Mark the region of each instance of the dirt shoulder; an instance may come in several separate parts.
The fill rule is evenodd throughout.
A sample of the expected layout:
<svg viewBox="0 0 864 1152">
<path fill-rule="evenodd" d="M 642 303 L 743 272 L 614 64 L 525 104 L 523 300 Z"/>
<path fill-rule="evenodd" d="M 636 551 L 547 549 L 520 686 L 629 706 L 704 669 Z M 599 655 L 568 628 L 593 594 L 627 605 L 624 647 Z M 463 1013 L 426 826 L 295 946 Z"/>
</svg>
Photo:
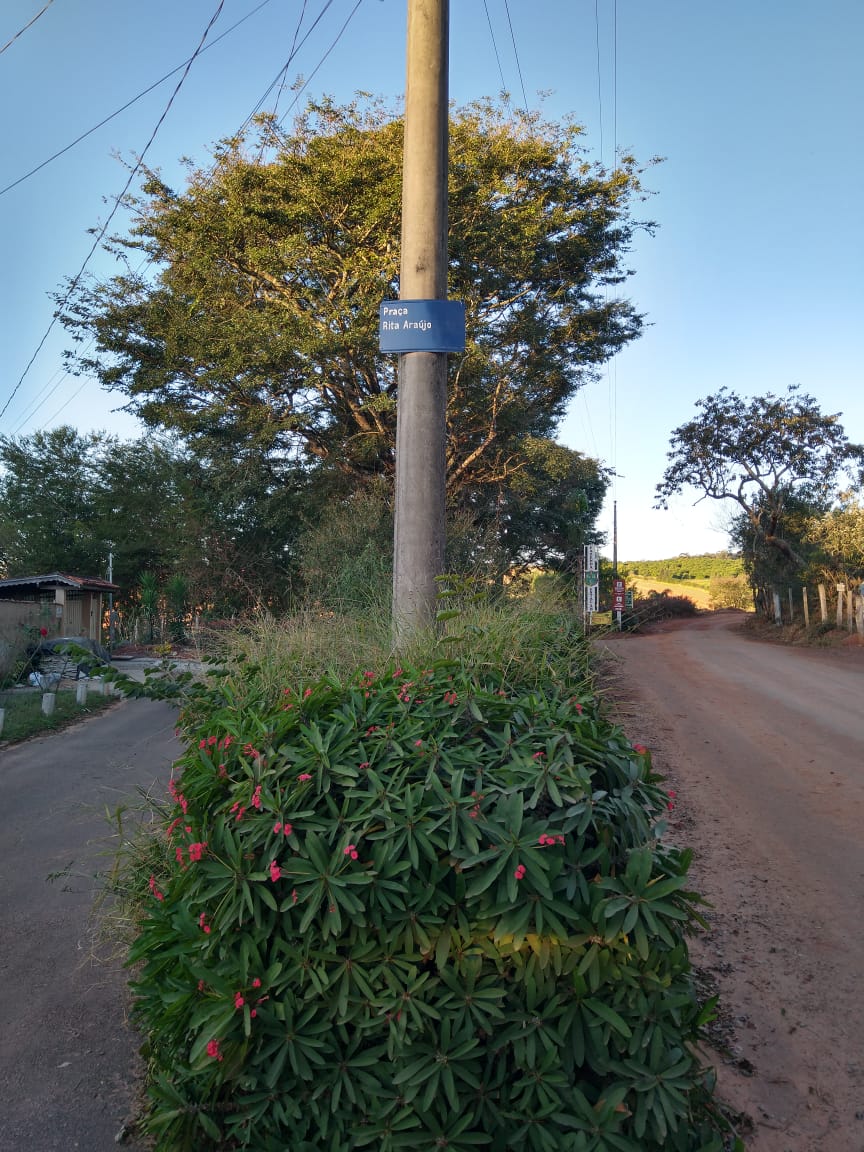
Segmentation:
<svg viewBox="0 0 864 1152">
<path fill-rule="evenodd" d="M 748 1152 L 860 1152 L 864 1147 L 864 1005 L 860 970 L 864 933 L 861 914 L 864 876 L 864 654 L 792 648 L 749 640 L 739 629 L 743 614 L 721 613 L 663 627 L 647 635 L 612 637 L 608 642 L 613 697 L 629 733 L 652 747 L 656 768 L 667 776 L 678 794 L 669 835 L 695 852 L 693 883 L 711 903 L 710 932 L 693 944 L 694 961 L 718 984 L 728 1027 L 728 1050 L 714 1054 L 722 1097 L 734 1108 L 750 1117 L 753 1133 L 745 1135 Z"/>
</svg>

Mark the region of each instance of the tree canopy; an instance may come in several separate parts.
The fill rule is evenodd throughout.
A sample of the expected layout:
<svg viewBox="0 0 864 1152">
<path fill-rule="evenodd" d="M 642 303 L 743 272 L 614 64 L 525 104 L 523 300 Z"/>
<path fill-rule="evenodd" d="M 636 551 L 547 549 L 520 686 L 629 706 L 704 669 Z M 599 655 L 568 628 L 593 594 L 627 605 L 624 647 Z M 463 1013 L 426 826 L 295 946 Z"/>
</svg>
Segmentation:
<svg viewBox="0 0 864 1152">
<path fill-rule="evenodd" d="M 377 101 L 340 107 L 326 101 L 310 105 L 288 132 L 269 118 L 217 148 L 212 169 L 190 169 L 186 187 L 178 193 L 152 172 L 133 202 L 132 234 L 111 241 L 126 269 L 102 283 L 91 282 L 76 292 L 63 317 L 78 341 L 95 338 L 95 352 L 78 354 L 77 366 L 128 397 L 128 407 L 150 425 L 174 430 L 199 452 L 257 454 L 273 467 L 329 471 L 348 493 L 371 476 L 393 473 L 397 361 L 377 351 L 378 303 L 398 295 L 402 121 Z M 639 167 L 626 156 L 612 173 L 582 157 L 578 125 L 548 123 L 535 114 L 512 113 L 486 102 L 451 112 L 449 190 L 450 296 L 466 302 L 468 338 L 464 355 L 450 357 L 448 412 L 448 500 L 464 508 L 492 508 L 487 492 L 530 486 L 541 441 L 550 441 L 570 399 L 608 357 L 640 333 L 642 318 L 628 300 L 607 291 L 630 275 L 623 262 L 637 227 L 630 211 L 641 194 Z M 141 254 L 147 258 L 144 269 L 132 270 Z"/>
<path fill-rule="evenodd" d="M 690 486 L 702 493 L 701 497 L 737 503 L 746 525 L 759 547 L 766 547 L 798 567 L 806 563 L 784 529 L 792 509 L 799 510 L 803 502 L 814 511 L 830 500 L 838 474 L 859 471 L 864 465 L 864 446 L 850 443 L 836 415 L 823 414 L 815 398 L 791 386 L 785 396 L 766 395 L 747 399 L 724 387 L 714 395 L 698 401 L 699 416 L 673 430 L 667 468 L 657 488 L 657 507 L 666 507 L 669 497 Z M 745 534 L 743 525 L 738 537 Z"/>
<path fill-rule="evenodd" d="M 283 601 L 290 591 L 296 538 L 303 525 L 298 485 L 282 472 L 276 482 L 260 457 L 216 460 L 196 457 L 166 437 L 121 441 L 104 433 L 81 434 L 67 426 L 18 438 L 0 437 L 0 574 L 12 576 L 60 571 L 89 576 L 106 577 L 109 552 L 113 553 L 113 578 L 127 594 L 147 571 L 164 584 L 179 573 L 187 581 L 196 603 L 219 613 Z M 301 476 L 303 498 L 307 481 Z"/>
</svg>

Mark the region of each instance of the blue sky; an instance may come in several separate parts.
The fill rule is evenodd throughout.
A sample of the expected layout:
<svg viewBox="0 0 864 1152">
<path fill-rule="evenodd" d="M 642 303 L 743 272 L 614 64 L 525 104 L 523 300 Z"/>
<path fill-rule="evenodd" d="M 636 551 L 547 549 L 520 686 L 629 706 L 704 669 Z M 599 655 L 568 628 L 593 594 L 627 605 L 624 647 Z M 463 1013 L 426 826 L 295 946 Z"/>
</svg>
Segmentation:
<svg viewBox="0 0 864 1152">
<path fill-rule="evenodd" d="M 646 332 L 575 398 L 559 439 L 614 466 L 619 474 L 600 525 L 611 530 L 613 497 L 618 503 L 619 557 L 637 559 L 724 548 L 726 509 L 684 495 L 666 512 L 652 510 L 654 488 L 663 472 L 671 430 L 693 416 L 695 401 L 727 385 L 748 396 L 798 385 L 817 397 L 825 411 L 841 412 L 849 438 L 864 442 L 864 291 L 864 148 L 864 4 L 859 0 L 654 0 L 451 0 L 451 99 L 462 104 L 506 87 L 515 104 L 541 105 L 549 119 L 571 114 L 584 124 L 589 155 L 612 164 L 616 145 L 643 160 L 666 158 L 646 176 L 653 195 L 644 210 L 660 227 L 636 242 L 627 292 L 650 322 Z M 278 109 L 287 109 L 297 75 L 310 78 L 307 93 L 347 99 L 358 89 L 394 98 L 404 91 L 405 0 L 322 0 L 253 0 L 225 0 L 210 41 L 251 12 L 250 18 L 197 59 L 146 157 L 170 182 L 182 183 L 181 155 L 206 163 L 210 143 L 237 130 L 286 63 L 301 15 L 300 38 L 321 17 L 291 65 Z M 41 17 L 0 55 L 0 104 L 4 115 L 0 188 L 17 180 L 192 55 L 218 1 L 54 0 Z M 73 148 L 0 197 L 0 338 L 3 348 L 0 407 L 5 406 L 52 319 L 51 292 L 78 270 L 128 173 L 124 165 L 145 146 L 179 78 L 179 73 Z M 133 436 L 141 430 L 96 383 L 63 376 L 64 331 L 54 329 L 0 421 L 0 433 L 21 435 L 62 422 Z M 46 0 L 5 0 L 0 11 L 0 47 L 42 9 Z M 99 252 L 89 269 L 106 276 L 111 261 Z M 110 230 L 123 230 L 122 211 Z"/>
</svg>

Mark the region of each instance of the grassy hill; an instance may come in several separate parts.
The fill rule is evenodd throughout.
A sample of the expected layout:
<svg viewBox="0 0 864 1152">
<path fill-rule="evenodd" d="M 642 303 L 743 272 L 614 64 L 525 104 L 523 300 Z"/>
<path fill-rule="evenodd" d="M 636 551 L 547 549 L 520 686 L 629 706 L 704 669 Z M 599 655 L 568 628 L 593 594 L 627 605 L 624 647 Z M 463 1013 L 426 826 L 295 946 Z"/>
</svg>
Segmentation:
<svg viewBox="0 0 864 1152">
<path fill-rule="evenodd" d="M 658 560 L 632 560 L 619 563 L 619 569 L 624 577 L 640 577 L 669 584 L 698 587 L 706 587 L 713 578 L 729 579 L 743 574 L 743 567 L 740 555 L 726 552 L 692 555 L 683 554 L 673 558 Z"/>
</svg>

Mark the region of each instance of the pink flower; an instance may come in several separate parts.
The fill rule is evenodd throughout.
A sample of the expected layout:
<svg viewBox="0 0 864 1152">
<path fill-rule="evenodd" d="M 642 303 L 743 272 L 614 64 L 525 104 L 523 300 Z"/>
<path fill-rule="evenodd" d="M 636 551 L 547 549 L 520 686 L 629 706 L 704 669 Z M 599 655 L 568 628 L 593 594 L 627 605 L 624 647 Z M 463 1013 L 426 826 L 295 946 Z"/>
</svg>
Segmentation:
<svg viewBox="0 0 864 1152">
<path fill-rule="evenodd" d="M 304 695 L 304 699 L 307 699 L 312 693 L 312 688 L 307 688 L 304 692 L 303 697 Z"/>
<path fill-rule="evenodd" d="M 648 753 L 647 747 L 642 744 L 634 743 L 632 746 L 634 751 L 639 755 L 643 755 Z"/>
<path fill-rule="evenodd" d="M 361 769 L 367 769 L 370 767 L 370 763 L 367 761 L 363 762 L 361 762 L 358 767 Z"/>
<path fill-rule="evenodd" d="M 538 841 L 541 846 L 552 846 L 565 843 L 565 837 L 559 834 L 553 835 L 545 834 L 541 834 Z"/>
<path fill-rule="evenodd" d="M 415 747 L 422 747 L 423 742 L 422 739 L 419 739 L 415 741 Z"/>
<path fill-rule="evenodd" d="M 354 844 L 349 844 L 344 850 L 343 854 L 349 856 L 353 860 L 357 860 L 359 857 L 359 855 Z"/>
<path fill-rule="evenodd" d="M 208 1042 L 206 1050 L 208 1056 L 219 1061 L 224 1060 L 220 1050 L 220 1040 L 214 1039 Z"/>
<path fill-rule="evenodd" d="M 252 984 L 253 988 L 257 988 L 261 987 L 261 983 L 262 983 L 260 978 L 257 977 L 253 979 Z"/>
<path fill-rule="evenodd" d="M 247 742 L 243 748 L 243 754 L 255 759 L 260 759 L 262 754 L 252 744 Z"/>
<path fill-rule="evenodd" d="M 177 863 L 182 867 L 185 863 L 183 849 L 180 847 L 175 847 L 175 858 Z"/>
<path fill-rule="evenodd" d="M 261 786 L 259 783 L 254 790 L 251 799 L 251 805 L 255 808 L 259 810 L 261 809 Z"/>
<path fill-rule="evenodd" d="M 540 759 L 544 757 L 544 752 L 540 751 L 534 753 L 532 758 L 536 760 Z"/>
<path fill-rule="evenodd" d="M 278 835 L 282 830 L 282 823 L 278 820 L 273 827 L 273 833 Z"/>
<path fill-rule="evenodd" d="M 274 883 L 280 879 L 281 875 L 281 869 L 275 860 L 272 860 L 269 866 L 270 877 L 272 882 Z"/>
<path fill-rule="evenodd" d="M 205 989 L 205 983 L 203 979 L 199 979 L 197 989 L 199 992 L 203 992 Z"/>
<path fill-rule="evenodd" d="M 158 888 L 155 880 L 155 876 L 151 874 L 149 881 L 149 887 L 152 894 L 157 901 L 164 901 L 164 895 Z"/>
<path fill-rule="evenodd" d="M 312 778 L 311 774 L 305 773 L 301 773 L 297 778 L 299 782 L 305 782 L 311 780 Z"/>
<path fill-rule="evenodd" d="M 519 882 L 525 875 L 526 871 L 525 866 L 520 864 L 517 867 L 514 872 L 514 876 Z"/>
<path fill-rule="evenodd" d="M 207 922 L 207 918 L 206 913 L 202 912 L 199 917 L 199 926 L 205 934 L 210 934 L 211 930 L 210 926 Z"/>
<path fill-rule="evenodd" d="M 373 725 L 368 727 L 366 731 L 366 736 L 370 735 L 374 732 L 379 730 L 377 725 Z"/>
<path fill-rule="evenodd" d="M 298 894 L 296 888 L 292 890 L 292 905 L 296 905 L 298 898 Z"/>
<path fill-rule="evenodd" d="M 234 999 L 235 1009 L 239 1010 L 243 1007 L 245 1003 L 245 999 L 242 994 L 239 990 L 235 995 Z"/>
<path fill-rule="evenodd" d="M 238 801 L 230 808 L 230 813 L 236 813 L 235 817 L 235 821 L 238 822 L 242 819 L 246 809 Z"/>
<path fill-rule="evenodd" d="M 197 862 L 201 860 L 203 852 L 206 848 L 207 844 L 206 842 L 196 842 L 189 845 L 189 856 L 190 862 Z"/>
</svg>

